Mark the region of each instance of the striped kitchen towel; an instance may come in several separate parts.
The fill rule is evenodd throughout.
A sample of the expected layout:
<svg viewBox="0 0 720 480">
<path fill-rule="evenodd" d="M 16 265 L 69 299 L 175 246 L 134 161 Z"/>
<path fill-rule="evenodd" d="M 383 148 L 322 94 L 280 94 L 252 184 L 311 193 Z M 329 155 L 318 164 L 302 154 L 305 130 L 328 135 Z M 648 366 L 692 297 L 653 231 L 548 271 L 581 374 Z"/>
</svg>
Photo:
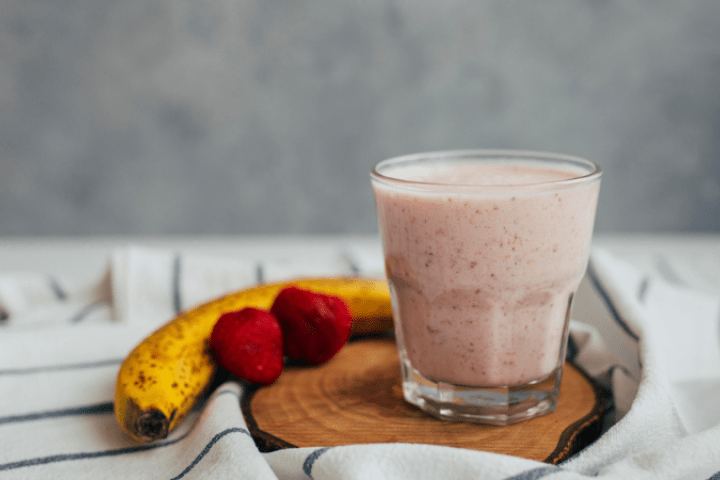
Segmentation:
<svg viewBox="0 0 720 480">
<path fill-rule="evenodd" d="M 377 275 L 383 263 L 341 248 L 311 259 L 230 259 L 127 247 L 112 253 L 106 277 L 89 285 L 40 275 L 0 275 L 0 479 L 115 478 L 152 479 L 206 478 L 309 479 L 408 479 L 667 478 L 720 478 L 720 336 L 717 331 L 720 312 L 720 285 L 703 284 L 690 268 L 668 257 L 654 268 L 642 268 L 625 263 L 608 252 L 595 249 L 573 311 L 569 356 L 604 387 L 612 406 L 603 434 L 595 443 L 556 467 L 520 458 L 456 448 L 396 443 L 291 449 L 262 454 L 256 447 L 239 408 L 244 386 L 231 380 L 224 383 L 166 440 L 141 445 L 128 438 L 116 424 L 112 409 L 113 386 L 119 363 L 136 343 L 179 311 L 219 295 L 262 281 L 302 275 L 343 274 Z"/>
</svg>

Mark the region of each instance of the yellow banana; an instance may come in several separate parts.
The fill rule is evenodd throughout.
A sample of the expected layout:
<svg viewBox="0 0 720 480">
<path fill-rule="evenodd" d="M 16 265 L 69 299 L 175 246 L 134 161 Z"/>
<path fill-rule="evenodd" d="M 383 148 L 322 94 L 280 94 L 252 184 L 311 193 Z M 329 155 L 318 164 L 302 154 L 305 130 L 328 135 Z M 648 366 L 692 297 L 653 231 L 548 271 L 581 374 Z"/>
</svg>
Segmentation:
<svg viewBox="0 0 720 480">
<path fill-rule="evenodd" d="M 303 278 L 282 282 L 263 284 L 230 294 L 181 313 L 149 336 L 133 349 L 121 366 L 117 378 L 114 401 L 116 419 L 123 430 L 138 441 L 147 442 L 166 437 L 187 415 L 212 382 L 216 368 L 209 349 L 209 338 L 215 323 L 222 313 L 253 307 L 269 310 L 277 294 L 284 288 L 291 285 L 316 292 L 341 297 L 348 305 L 353 318 L 352 335 L 357 336 L 385 330 L 392 326 L 389 289 L 384 281 L 354 277 L 321 277 L 317 278 Z"/>
</svg>

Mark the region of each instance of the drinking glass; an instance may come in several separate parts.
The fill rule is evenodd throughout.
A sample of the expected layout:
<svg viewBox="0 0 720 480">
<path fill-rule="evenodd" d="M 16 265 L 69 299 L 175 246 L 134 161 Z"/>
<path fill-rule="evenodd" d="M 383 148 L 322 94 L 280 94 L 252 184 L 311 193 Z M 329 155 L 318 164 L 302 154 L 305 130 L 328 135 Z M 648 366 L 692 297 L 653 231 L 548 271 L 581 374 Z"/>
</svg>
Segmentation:
<svg viewBox="0 0 720 480">
<path fill-rule="evenodd" d="M 503 150 L 467 150 L 413 154 L 380 161 L 370 172 L 390 292 L 405 400 L 442 419 L 506 425 L 552 412 L 556 408 L 567 344 L 569 316 L 572 300 L 587 266 L 602 170 L 595 164 L 582 158 L 550 153 Z"/>
</svg>

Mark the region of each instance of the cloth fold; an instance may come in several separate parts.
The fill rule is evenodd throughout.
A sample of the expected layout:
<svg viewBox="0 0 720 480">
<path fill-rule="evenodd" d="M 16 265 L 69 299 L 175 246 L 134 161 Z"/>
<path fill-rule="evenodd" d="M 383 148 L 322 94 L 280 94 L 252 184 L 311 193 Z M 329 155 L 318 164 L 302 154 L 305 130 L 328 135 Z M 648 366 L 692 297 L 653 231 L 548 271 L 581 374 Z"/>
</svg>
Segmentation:
<svg viewBox="0 0 720 480">
<path fill-rule="evenodd" d="M 401 443 L 300 448 L 260 454 L 253 441 L 239 408 L 244 386 L 232 379 L 223 384 L 167 439 L 147 445 L 137 444 L 121 432 L 112 413 L 112 395 L 118 367 L 131 348 L 177 312 L 232 291 L 260 282 L 299 276 L 351 274 L 378 276 L 383 259 L 369 258 L 368 253 L 341 246 L 319 257 L 298 259 L 280 256 L 261 260 L 229 258 L 132 247 L 112 251 L 105 277 L 83 286 L 66 279 L 26 274 L 0 275 L 0 478 L 154 478 L 363 479 L 417 479 L 654 478 L 720 478 L 720 284 L 708 283 L 707 270 L 701 272 L 669 254 L 653 268 L 631 264 L 604 249 L 594 248 L 588 271 L 575 298 L 571 323 L 569 357 L 604 388 L 610 407 L 600 439 L 556 467 L 516 457 L 456 448 Z"/>
</svg>

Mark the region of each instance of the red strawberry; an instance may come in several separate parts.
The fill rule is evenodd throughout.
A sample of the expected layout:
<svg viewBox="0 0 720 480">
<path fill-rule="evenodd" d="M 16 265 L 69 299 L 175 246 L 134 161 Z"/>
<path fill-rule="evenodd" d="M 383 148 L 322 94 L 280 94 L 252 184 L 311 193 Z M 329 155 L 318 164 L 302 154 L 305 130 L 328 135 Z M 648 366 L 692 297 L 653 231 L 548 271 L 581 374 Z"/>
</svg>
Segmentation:
<svg viewBox="0 0 720 480">
<path fill-rule="evenodd" d="M 282 332 L 276 318 L 267 311 L 249 307 L 238 311 L 225 313 L 217 320 L 210 337 L 210 344 L 218 364 L 234 375 L 255 384 L 268 385 L 272 383 L 280 376 L 283 366 L 283 345 Z"/>
<path fill-rule="evenodd" d="M 270 311 L 278 320 L 282 329 L 284 342 L 284 354 L 291 359 L 307 361 L 312 364 L 320 364 L 329 360 L 339 351 L 349 338 L 352 324 L 352 319 L 348 307 L 340 298 L 312 292 L 294 287 L 289 287 L 282 290 L 278 295 Z"/>
</svg>

